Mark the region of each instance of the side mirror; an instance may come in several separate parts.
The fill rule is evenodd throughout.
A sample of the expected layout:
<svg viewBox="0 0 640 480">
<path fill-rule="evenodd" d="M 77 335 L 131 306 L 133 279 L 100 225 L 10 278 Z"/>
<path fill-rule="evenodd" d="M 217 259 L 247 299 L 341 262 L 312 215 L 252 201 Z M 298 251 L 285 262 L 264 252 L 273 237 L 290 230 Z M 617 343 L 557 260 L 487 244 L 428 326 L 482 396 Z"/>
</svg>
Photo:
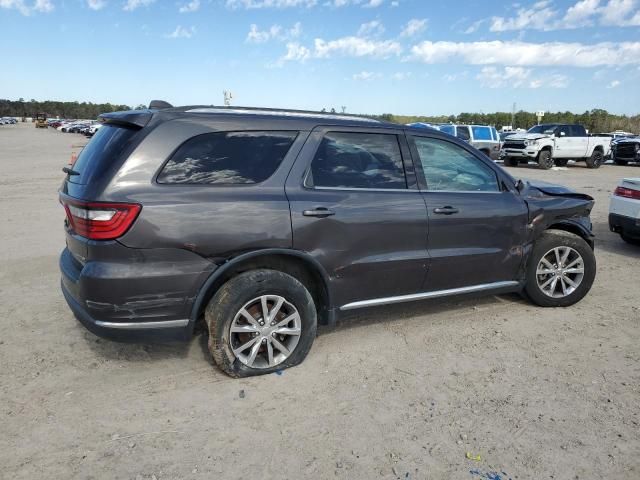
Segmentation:
<svg viewBox="0 0 640 480">
<path fill-rule="evenodd" d="M 523 179 L 518 179 L 515 184 L 515 186 L 519 193 L 523 191 L 525 187 L 525 183 L 521 180 Z"/>
</svg>

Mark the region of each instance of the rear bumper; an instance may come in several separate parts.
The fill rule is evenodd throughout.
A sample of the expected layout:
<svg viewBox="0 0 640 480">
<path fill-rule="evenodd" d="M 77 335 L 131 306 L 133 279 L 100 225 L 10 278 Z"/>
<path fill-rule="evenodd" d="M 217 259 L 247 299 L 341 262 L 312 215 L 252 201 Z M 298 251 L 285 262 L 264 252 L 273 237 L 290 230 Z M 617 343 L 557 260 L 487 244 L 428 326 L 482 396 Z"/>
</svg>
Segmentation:
<svg viewBox="0 0 640 480">
<path fill-rule="evenodd" d="M 103 258 L 82 262 L 66 248 L 60 256 L 61 284 L 63 294 L 72 311 L 82 324 L 95 334 L 117 340 L 139 341 L 172 340 L 186 340 L 190 338 L 194 325 L 191 313 L 194 300 L 200 288 L 215 266 L 210 262 L 190 252 L 173 249 L 143 250 L 131 249 L 115 243 L 104 247 Z M 131 259 L 126 255 L 135 255 Z"/>
<path fill-rule="evenodd" d="M 633 218 L 613 213 L 609 213 L 609 227 L 612 232 L 623 234 L 626 236 L 636 239 L 640 239 L 640 218 Z"/>
</svg>

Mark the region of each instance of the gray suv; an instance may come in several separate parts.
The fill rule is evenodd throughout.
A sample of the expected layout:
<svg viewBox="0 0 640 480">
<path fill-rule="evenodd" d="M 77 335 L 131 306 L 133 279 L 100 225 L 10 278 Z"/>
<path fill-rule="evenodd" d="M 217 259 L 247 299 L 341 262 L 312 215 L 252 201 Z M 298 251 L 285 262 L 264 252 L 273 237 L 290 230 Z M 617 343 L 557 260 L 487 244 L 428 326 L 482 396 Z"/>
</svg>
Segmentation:
<svg viewBox="0 0 640 480">
<path fill-rule="evenodd" d="M 101 115 L 103 124 L 67 172 L 59 194 L 66 213 L 66 247 L 61 255 L 62 291 L 75 316 L 94 333 L 121 340 L 190 339 L 199 320 L 207 322 L 210 352 L 221 369 L 234 377 L 268 373 L 301 363 L 309 351 L 319 324 L 333 325 L 344 311 L 461 294 L 524 292 L 537 306 L 571 306 L 589 292 L 596 273 L 590 218 L 594 199 L 559 186 L 516 180 L 467 143 L 435 130 L 409 127 L 357 117 L 282 110 L 203 107 L 168 108 L 158 108 Z"/>
</svg>

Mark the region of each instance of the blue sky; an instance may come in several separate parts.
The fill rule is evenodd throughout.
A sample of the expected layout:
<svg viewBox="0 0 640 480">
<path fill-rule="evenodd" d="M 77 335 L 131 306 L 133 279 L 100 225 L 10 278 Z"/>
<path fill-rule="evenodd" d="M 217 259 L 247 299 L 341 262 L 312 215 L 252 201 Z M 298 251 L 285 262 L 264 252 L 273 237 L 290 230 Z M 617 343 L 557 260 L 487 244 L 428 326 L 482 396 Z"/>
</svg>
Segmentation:
<svg viewBox="0 0 640 480">
<path fill-rule="evenodd" d="M 415 0 L 0 0 L 1 57 L 0 98 L 52 99 L 137 104 L 158 98 L 175 104 L 221 104 L 224 88 L 234 92 L 233 104 L 315 109 L 346 106 L 347 113 L 446 114 L 474 111 L 510 111 L 513 101 L 522 110 L 570 110 L 578 112 L 599 107 L 617 113 L 640 113 L 640 0 L 562 0 L 508 2 L 485 0 L 428 1 Z"/>
</svg>

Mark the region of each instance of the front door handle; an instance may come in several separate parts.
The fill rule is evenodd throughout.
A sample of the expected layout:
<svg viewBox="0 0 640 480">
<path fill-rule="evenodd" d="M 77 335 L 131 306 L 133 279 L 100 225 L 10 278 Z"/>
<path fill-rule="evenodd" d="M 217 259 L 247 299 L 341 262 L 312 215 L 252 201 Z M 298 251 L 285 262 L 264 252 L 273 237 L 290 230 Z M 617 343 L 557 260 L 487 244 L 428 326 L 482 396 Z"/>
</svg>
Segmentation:
<svg viewBox="0 0 640 480">
<path fill-rule="evenodd" d="M 324 207 L 318 207 L 312 210 L 304 210 L 303 212 L 303 216 L 309 217 L 313 217 L 324 218 L 334 215 L 335 215 L 335 212 L 328 209 Z"/>
<path fill-rule="evenodd" d="M 450 206 L 444 206 L 442 207 L 438 207 L 433 209 L 434 213 L 439 214 L 449 215 L 459 213 L 459 211 L 457 208 Z"/>
</svg>

